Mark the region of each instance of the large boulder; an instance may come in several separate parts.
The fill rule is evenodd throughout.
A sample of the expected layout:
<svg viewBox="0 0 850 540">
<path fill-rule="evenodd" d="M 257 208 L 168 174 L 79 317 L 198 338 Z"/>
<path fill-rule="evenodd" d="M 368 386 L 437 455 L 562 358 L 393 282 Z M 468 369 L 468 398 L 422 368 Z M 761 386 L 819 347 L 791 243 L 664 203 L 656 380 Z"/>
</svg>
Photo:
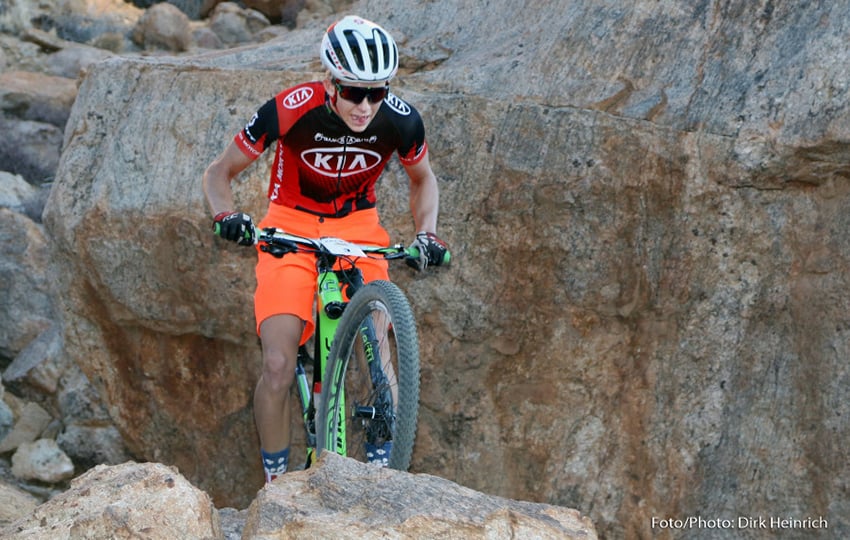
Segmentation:
<svg viewBox="0 0 850 540">
<path fill-rule="evenodd" d="M 440 233 L 454 250 L 454 267 L 425 275 L 394 272 L 419 314 L 423 361 L 422 414 L 412 467 L 496 495 L 587 509 L 605 537 L 652 537 L 652 517 L 757 515 L 826 516 L 837 535 L 850 535 L 850 507 L 844 487 L 850 479 L 850 411 L 844 396 L 850 376 L 849 304 L 850 132 L 845 39 L 849 2 L 814 5 L 639 1 L 628 4 L 571 3 L 567 8 L 497 0 L 480 4 L 440 1 L 425 3 L 402 2 L 386 23 L 400 38 L 405 65 L 393 91 L 417 104 L 427 123 L 432 160 L 442 186 Z M 100 390 L 111 416 L 136 456 L 172 463 L 222 503 L 242 505 L 260 484 L 249 399 L 260 362 L 252 321 L 253 253 L 213 239 L 200 188 L 201 171 L 264 100 L 286 85 L 322 74 L 314 52 L 326 20 L 316 20 L 265 45 L 186 59 L 111 60 L 94 66 L 82 84 L 65 133 L 65 148 L 44 220 L 53 238 L 53 266 L 68 352 Z M 400 241 L 412 234 L 404 173 L 394 162 L 379 191 L 385 226 Z M 270 162 L 264 159 L 248 170 L 235 190 L 239 208 L 260 215 Z M 363 1 L 351 8 L 364 14 L 378 13 L 382 2 Z"/>
<path fill-rule="evenodd" d="M 531 538 L 538 540 L 591 540 L 596 538 L 596 531 L 589 519 L 575 510 L 551 505 L 509 500 L 480 493 L 445 479 L 425 474 L 416 475 L 377 467 L 325 452 L 315 466 L 303 472 L 285 475 L 262 489 L 247 511 L 242 539 L 261 539 L 331 538 L 339 540 L 359 540 L 365 538 L 454 538 L 458 539 Z"/>
<path fill-rule="evenodd" d="M 170 540 L 177 538 L 210 539 L 222 538 L 220 518 L 208 495 L 194 487 L 175 469 L 159 464 L 140 464 L 129 462 L 121 465 L 96 467 L 72 481 L 71 488 L 0 529 L 0 536 L 9 540 L 51 540 L 81 538 L 139 538 Z"/>
<path fill-rule="evenodd" d="M 73 109 L 74 125 L 66 131 L 66 150 L 58 174 L 66 179 L 53 189 L 45 214 L 58 248 L 71 266 L 56 272 L 61 314 L 73 326 L 86 321 L 82 332 L 66 332 L 66 350 L 98 388 L 132 455 L 175 465 L 220 501 L 244 506 L 263 481 L 250 405 L 260 361 L 252 320 L 252 252 L 214 242 L 200 191 L 200 173 L 241 121 L 255 90 L 265 84 L 270 92 L 274 85 L 266 72 L 257 72 L 252 84 L 238 71 L 219 89 L 227 93 L 247 83 L 241 108 L 200 107 L 200 102 L 186 102 L 172 109 L 174 126 L 204 125 L 213 130 L 202 146 L 189 129 L 183 142 L 178 144 L 156 118 L 168 107 L 164 84 L 176 84 L 175 95 L 213 87 L 208 71 L 188 64 L 175 73 L 173 64 L 115 59 L 97 65 L 83 82 L 84 94 Z M 112 95 L 129 91 L 147 102 L 148 114 L 131 108 L 104 114 Z M 259 209 L 263 194 L 255 185 L 266 172 L 259 165 L 239 191 Z M 127 145 L 140 145 L 131 164 L 123 157 Z M 134 65 L 141 88 L 124 76 L 129 65 Z M 87 246 L 74 256 L 66 250 L 81 240 Z M 229 309 L 232 321 L 209 317 Z M 151 272 L 145 268 L 157 259 L 163 270 Z M 113 217 L 116 211 L 130 218 L 121 225 Z M 232 483 L 235 477 L 242 478 L 235 489 Z M 115 85 L 123 79 L 128 89 Z"/>
</svg>

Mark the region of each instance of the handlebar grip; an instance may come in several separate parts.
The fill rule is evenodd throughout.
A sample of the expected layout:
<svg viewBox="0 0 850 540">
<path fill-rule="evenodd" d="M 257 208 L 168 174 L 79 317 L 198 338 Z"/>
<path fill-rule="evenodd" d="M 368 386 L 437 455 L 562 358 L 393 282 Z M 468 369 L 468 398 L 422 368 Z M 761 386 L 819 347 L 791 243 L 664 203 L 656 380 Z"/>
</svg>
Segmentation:
<svg viewBox="0 0 850 540">
<path fill-rule="evenodd" d="M 216 222 L 214 224 L 213 230 L 215 235 L 221 237 L 221 227 L 220 223 Z M 246 230 L 243 236 L 247 240 L 251 240 L 252 238 L 251 234 L 249 230 Z"/>
<path fill-rule="evenodd" d="M 414 259 L 418 259 L 420 255 L 419 249 L 414 246 L 409 246 L 407 250 L 408 257 Z M 442 260 L 438 266 L 448 266 L 451 261 L 451 253 L 447 249 L 443 256 Z"/>
</svg>

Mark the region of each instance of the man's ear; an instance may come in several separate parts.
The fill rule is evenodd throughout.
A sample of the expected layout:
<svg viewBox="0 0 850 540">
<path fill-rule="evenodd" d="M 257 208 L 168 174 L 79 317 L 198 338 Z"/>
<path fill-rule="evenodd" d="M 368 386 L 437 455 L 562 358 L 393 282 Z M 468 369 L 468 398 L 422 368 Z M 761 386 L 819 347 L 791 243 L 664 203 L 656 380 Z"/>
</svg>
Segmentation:
<svg viewBox="0 0 850 540">
<path fill-rule="evenodd" d="M 332 97 L 332 99 L 335 94 L 336 90 L 335 86 L 331 80 L 329 76 L 323 80 L 323 82 L 326 92 Z"/>
</svg>

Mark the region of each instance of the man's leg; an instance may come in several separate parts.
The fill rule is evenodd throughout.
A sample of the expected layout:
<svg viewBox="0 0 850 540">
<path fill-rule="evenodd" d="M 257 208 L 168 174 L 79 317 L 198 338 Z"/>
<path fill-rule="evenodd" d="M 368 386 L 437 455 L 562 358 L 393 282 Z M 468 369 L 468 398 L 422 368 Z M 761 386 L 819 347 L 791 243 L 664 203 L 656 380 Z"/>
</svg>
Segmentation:
<svg viewBox="0 0 850 540">
<path fill-rule="evenodd" d="M 264 320 L 259 327 L 263 353 L 263 369 L 254 394 L 254 416 L 260 439 L 267 482 L 286 471 L 290 441 L 290 430 L 291 412 L 289 404 L 289 392 L 294 380 L 294 374 L 298 347 L 303 328 L 303 321 L 294 315 L 276 315 Z"/>
</svg>

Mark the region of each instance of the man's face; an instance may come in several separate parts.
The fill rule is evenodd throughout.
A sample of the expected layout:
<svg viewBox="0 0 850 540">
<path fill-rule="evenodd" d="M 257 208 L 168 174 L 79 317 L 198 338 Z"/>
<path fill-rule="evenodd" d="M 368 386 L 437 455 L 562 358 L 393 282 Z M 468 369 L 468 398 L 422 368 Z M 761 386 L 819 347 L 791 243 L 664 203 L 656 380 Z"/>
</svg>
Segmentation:
<svg viewBox="0 0 850 540">
<path fill-rule="evenodd" d="M 325 80 L 325 88 L 329 95 L 332 106 L 336 113 L 353 132 L 362 132 L 368 127 L 378 110 L 388 89 L 385 83 L 342 83 L 329 80 Z"/>
</svg>

